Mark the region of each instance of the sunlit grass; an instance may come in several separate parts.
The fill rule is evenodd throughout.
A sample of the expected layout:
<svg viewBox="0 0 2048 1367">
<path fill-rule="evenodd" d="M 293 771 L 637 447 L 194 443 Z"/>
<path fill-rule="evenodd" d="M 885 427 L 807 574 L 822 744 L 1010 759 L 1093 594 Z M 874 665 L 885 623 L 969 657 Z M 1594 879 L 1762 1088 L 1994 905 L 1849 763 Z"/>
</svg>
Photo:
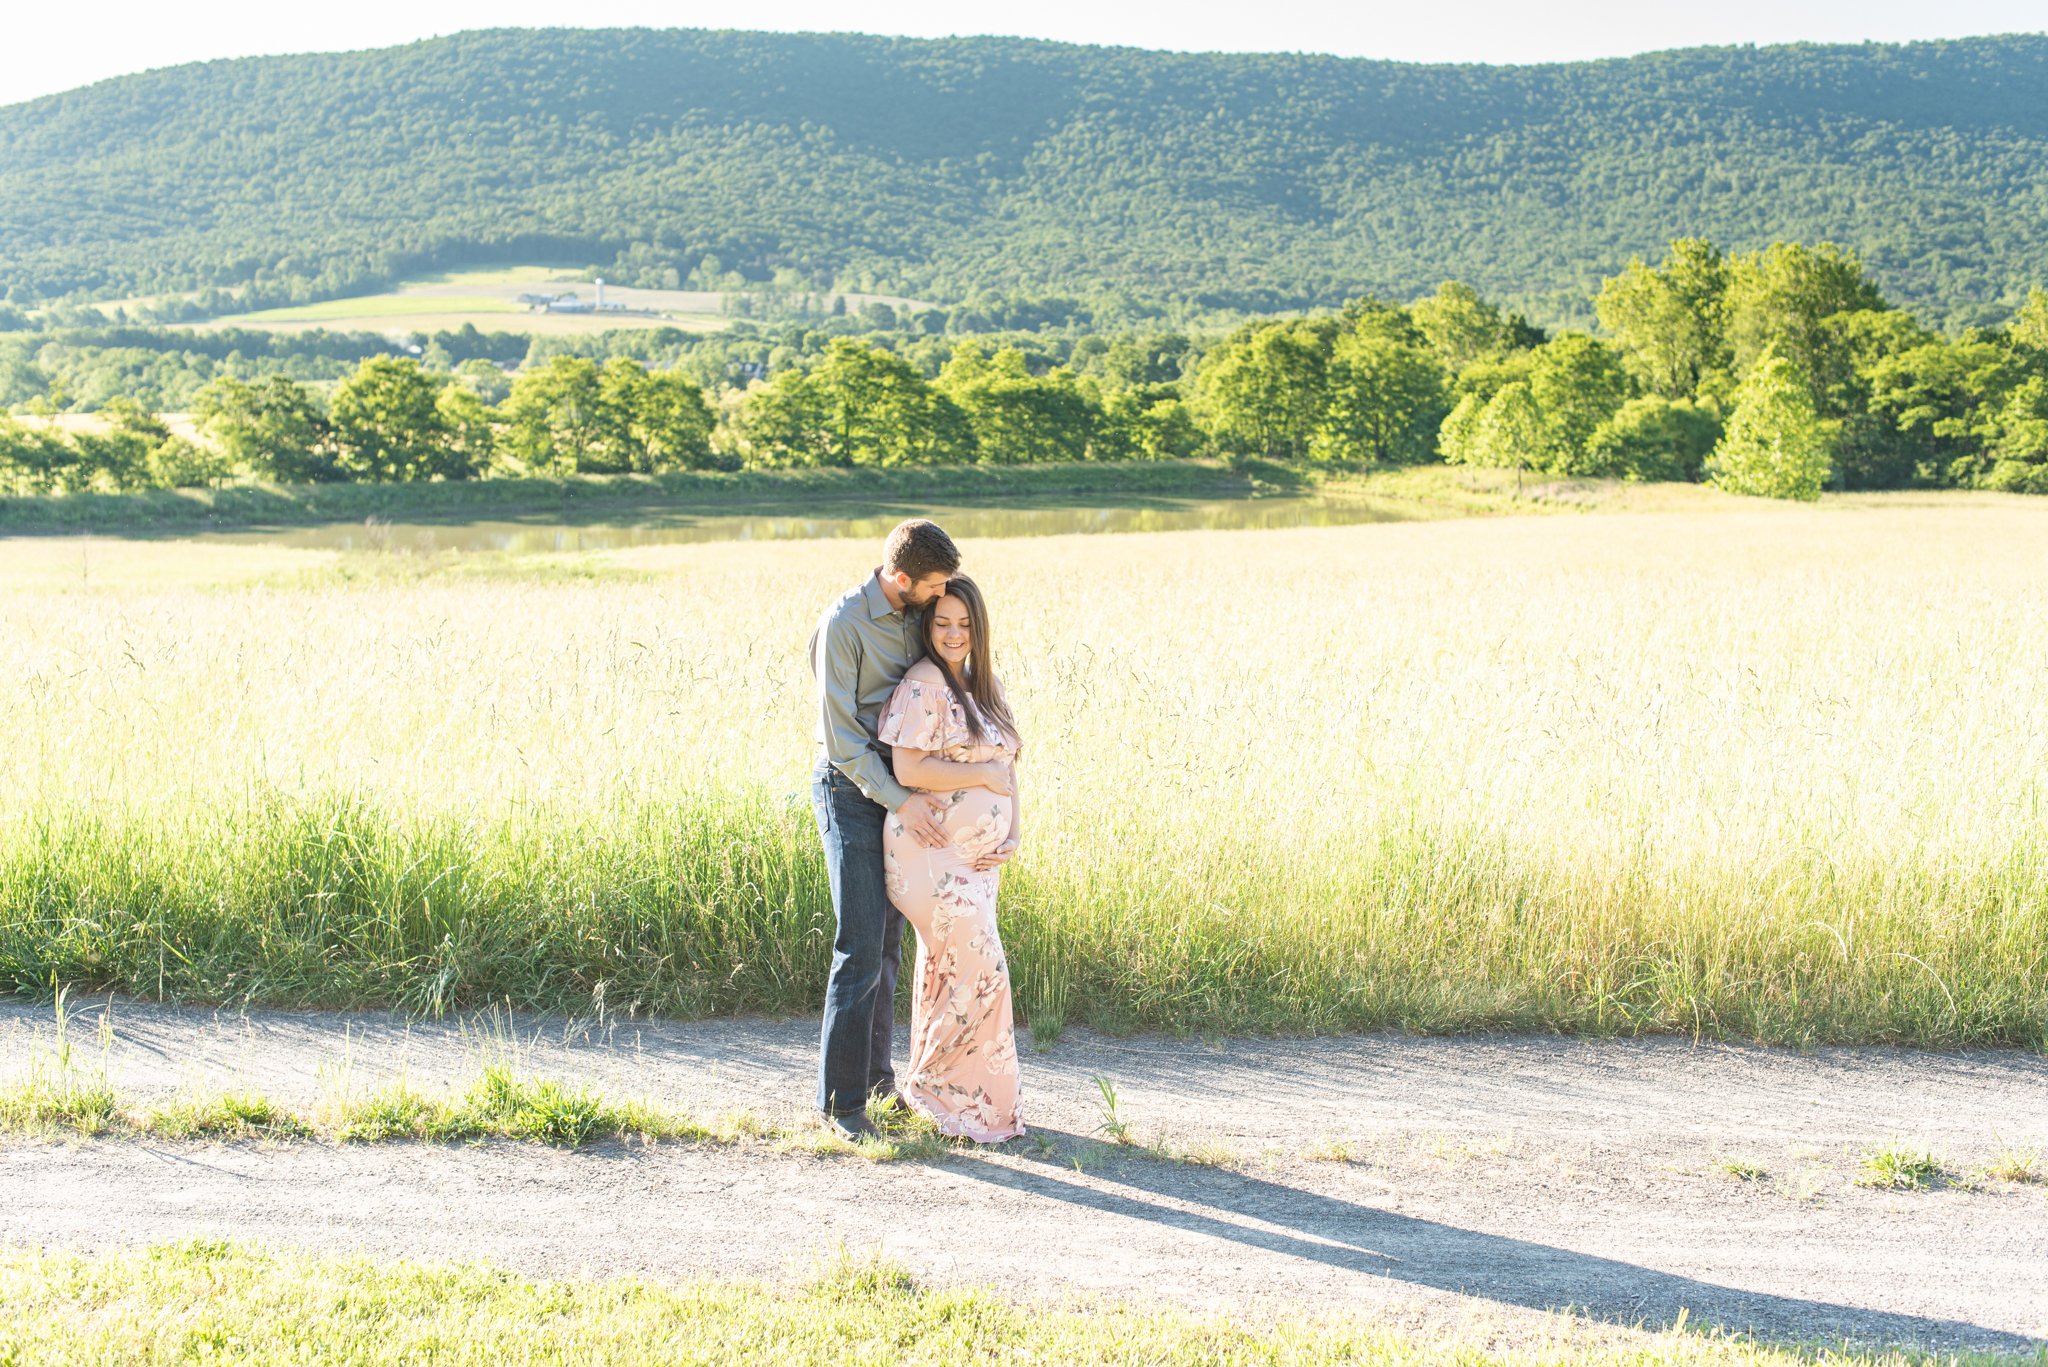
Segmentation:
<svg viewBox="0 0 2048 1367">
<path fill-rule="evenodd" d="M 1888 1144 L 1867 1149 L 1858 1158 L 1855 1181 L 1860 1185 L 1879 1189 L 1920 1190 L 1948 1181 L 1949 1175 L 1944 1165 L 1929 1152 L 1897 1144 Z"/>
<path fill-rule="evenodd" d="M 1986 1170 L 1986 1175 L 1996 1180 L 2018 1184 L 2040 1183 L 2043 1179 L 2043 1171 L 2038 1150 L 2015 1147 L 2001 1142 L 1993 1160 Z"/>
<path fill-rule="evenodd" d="M 0 1132 L 40 1135 L 63 1133 L 91 1136 L 105 1132 L 115 1125 L 118 1115 L 116 1093 L 103 1079 L 87 1079 L 68 1075 L 55 1078 L 35 1075 L 0 1090 Z"/>
<path fill-rule="evenodd" d="M 173 1140 L 290 1140 L 315 1138 L 340 1143 L 428 1142 L 450 1143 L 492 1139 L 522 1140 L 565 1149 L 607 1142 L 743 1143 L 758 1140 L 786 1141 L 815 1127 L 785 1129 L 742 1114 L 708 1122 L 647 1101 L 613 1099 L 585 1085 L 527 1076 L 507 1064 L 486 1064 L 468 1086 L 453 1091 L 427 1090 L 402 1080 L 329 1098 L 314 1107 L 296 1109 L 256 1093 L 196 1091 L 165 1100 L 139 1102 L 121 1097 L 101 1072 L 39 1061 L 22 1077 L 0 1084 L 0 1133 L 39 1138 L 64 1137 L 150 1138 Z M 898 1125 L 892 1139 L 916 1139 L 911 1127 Z"/>
<path fill-rule="evenodd" d="M 0 1250 L 0 1361 L 22 1364 L 230 1361 L 250 1364 L 699 1362 L 793 1364 L 932 1362 L 1121 1364 L 1446 1364 L 1540 1363 L 1753 1365 L 1912 1362 L 1917 1355 L 1790 1351 L 1716 1333 L 1603 1330 L 1555 1317 L 1546 1336 L 1526 1347 L 1505 1347 L 1483 1326 L 1436 1338 L 1350 1320 L 1291 1316 L 1271 1324 L 1240 1323 L 1224 1316 L 1098 1303 L 1042 1305 L 1004 1301 L 987 1290 L 924 1287 L 903 1267 L 871 1255 L 842 1254 L 819 1264 L 791 1286 L 699 1280 L 671 1286 L 631 1279 L 536 1281 L 492 1266 L 313 1255 L 195 1239 L 140 1251 L 93 1255 L 23 1249 Z M 1996 1360 L 1967 1354 L 1958 1364 Z"/>
<path fill-rule="evenodd" d="M 505 1064 L 489 1065 L 466 1091 L 451 1097 L 433 1097 L 400 1082 L 327 1108 L 327 1130 L 343 1142 L 376 1142 L 400 1138 L 448 1142 L 493 1138 L 517 1139 L 570 1148 L 610 1140 L 652 1140 L 707 1141 L 722 1135 L 713 1127 L 645 1102 L 616 1102 L 590 1088 L 553 1079 L 525 1077 Z"/>
<path fill-rule="evenodd" d="M 1001 915 L 1023 1018 L 1110 1028 L 1674 1031 L 1786 1042 L 2048 1043 L 2048 724 L 2039 703 L 2048 649 L 2048 508 L 2012 502 L 1864 503 L 1817 509 L 1472 521 L 1277 532 L 1047 538 L 966 546 L 997 613 L 997 651 L 1026 726 L 1026 853 L 1005 875 Z M 173 581 L 85 593 L 42 579 L 0 595 L 0 705 L 13 722 L 0 741 L 0 987 L 34 994 L 55 980 L 182 1000 L 447 1008 L 464 1003 L 685 1014 L 815 1010 L 829 952 L 830 912 L 806 787 L 811 687 L 801 650 L 818 606 L 874 563 L 871 546 L 840 542 L 643 548 L 584 559 L 619 578 L 350 577 L 346 561 L 316 562 L 286 583 L 193 582 L 206 549 L 155 547 Z"/>
<path fill-rule="evenodd" d="M 133 1121 L 136 1132 L 167 1139 L 283 1139 L 309 1137 L 314 1131 L 307 1121 L 265 1096 L 242 1092 L 187 1095 L 152 1106 Z"/>
<path fill-rule="evenodd" d="M 339 321 L 368 316 L 407 316 L 417 314 L 477 314 L 490 313 L 509 314 L 526 312 L 525 308 L 513 300 L 485 295 L 465 296 L 386 293 L 268 309 L 237 315 L 231 322 L 252 324 L 287 321 Z"/>
</svg>

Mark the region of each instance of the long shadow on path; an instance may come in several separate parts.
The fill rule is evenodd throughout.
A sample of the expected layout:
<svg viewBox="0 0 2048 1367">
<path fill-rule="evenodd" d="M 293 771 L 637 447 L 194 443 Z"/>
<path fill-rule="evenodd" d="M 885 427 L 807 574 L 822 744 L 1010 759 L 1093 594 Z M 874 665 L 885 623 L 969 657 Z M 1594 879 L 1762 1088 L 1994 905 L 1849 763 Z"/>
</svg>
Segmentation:
<svg viewBox="0 0 2048 1367">
<path fill-rule="evenodd" d="M 1235 1173 L 1191 1174 L 1190 1169 L 1128 1159 L 1087 1171 L 1093 1181 L 1124 1187 L 1129 1194 L 1107 1191 L 1057 1174 L 971 1160 L 945 1163 L 946 1171 L 1027 1195 L 1153 1223 L 1342 1270 L 1538 1310 L 1566 1310 L 1615 1326 L 1669 1329 L 1684 1310 L 1687 1324 L 1779 1342 L 1854 1342 L 2019 1351 L 2039 1349 L 2042 1341 L 1973 1323 L 1913 1316 L 1729 1287 L 1526 1240 L 1484 1233 L 1360 1205 Z M 1091 1144 L 1086 1137 L 1037 1128 L 1068 1153 Z M 1215 1214 L 1179 1208 L 1153 1198 L 1209 1207 Z"/>
</svg>

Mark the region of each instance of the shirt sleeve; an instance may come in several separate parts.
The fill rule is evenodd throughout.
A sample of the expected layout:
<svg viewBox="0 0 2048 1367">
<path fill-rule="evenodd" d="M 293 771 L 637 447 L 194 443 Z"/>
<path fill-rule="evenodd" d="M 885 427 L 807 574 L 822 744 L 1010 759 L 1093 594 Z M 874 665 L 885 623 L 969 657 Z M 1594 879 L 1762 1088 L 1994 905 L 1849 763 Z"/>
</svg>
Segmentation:
<svg viewBox="0 0 2048 1367">
<path fill-rule="evenodd" d="M 898 684 L 878 722 L 878 738 L 882 743 L 923 752 L 937 752 L 947 745 L 952 700 L 948 689 L 922 680 L 907 678 Z"/>
<path fill-rule="evenodd" d="M 846 624 L 827 617 L 815 638 L 813 663 L 817 673 L 823 735 L 828 760 L 872 800 L 893 812 L 912 796 L 909 790 L 896 782 L 887 762 L 872 748 L 857 716 L 860 646 L 853 630 Z"/>
</svg>

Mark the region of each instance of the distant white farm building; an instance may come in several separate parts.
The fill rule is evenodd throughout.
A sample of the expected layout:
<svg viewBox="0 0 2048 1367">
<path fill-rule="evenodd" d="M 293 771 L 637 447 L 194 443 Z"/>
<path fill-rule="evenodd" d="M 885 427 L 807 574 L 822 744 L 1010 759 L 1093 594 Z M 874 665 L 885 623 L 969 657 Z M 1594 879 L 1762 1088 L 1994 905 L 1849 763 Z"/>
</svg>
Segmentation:
<svg viewBox="0 0 2048 1367">
<path fill-rule="evenodd" d="M 625 311 L 625 306 L 616 302 L 608 303 L 605 298 L 605 281 L 600 278 L 595 281 L 595 301 L 585 301 L 574 291 L 557 294 L 525 293 L 518 296 L 519 302 L 539 311 L 554 313 L 579 313 L 603 311 Z"/>
</svg>

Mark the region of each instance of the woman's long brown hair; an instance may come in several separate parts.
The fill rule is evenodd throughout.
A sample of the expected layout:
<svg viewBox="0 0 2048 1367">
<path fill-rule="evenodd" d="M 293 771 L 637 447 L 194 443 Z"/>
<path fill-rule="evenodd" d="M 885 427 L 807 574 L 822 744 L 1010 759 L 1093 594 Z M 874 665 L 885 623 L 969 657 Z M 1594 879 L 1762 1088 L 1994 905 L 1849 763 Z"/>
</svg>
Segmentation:
<svg viewBox="0 0 2048 1367">
<path fill-rule="evenodd" d="M 990 732 L 991 721 L 1012 740 L 1022 740 L 999 686 L 991 664 L 989 616 L 982 593 L 971 578 L 956 573 L 947 583 L 943 594 L 959 598 L 968 609 L 971 641 L 966 663 L 966 676 L 963 681 L 932 645 L 932 631 L 936 613 L 936 601 L 925 616 L 924 646 L 926 655 L 938 666 L 964 710 L 971 734 L 984 744 L 1003 738 Z"/>
</svg>

